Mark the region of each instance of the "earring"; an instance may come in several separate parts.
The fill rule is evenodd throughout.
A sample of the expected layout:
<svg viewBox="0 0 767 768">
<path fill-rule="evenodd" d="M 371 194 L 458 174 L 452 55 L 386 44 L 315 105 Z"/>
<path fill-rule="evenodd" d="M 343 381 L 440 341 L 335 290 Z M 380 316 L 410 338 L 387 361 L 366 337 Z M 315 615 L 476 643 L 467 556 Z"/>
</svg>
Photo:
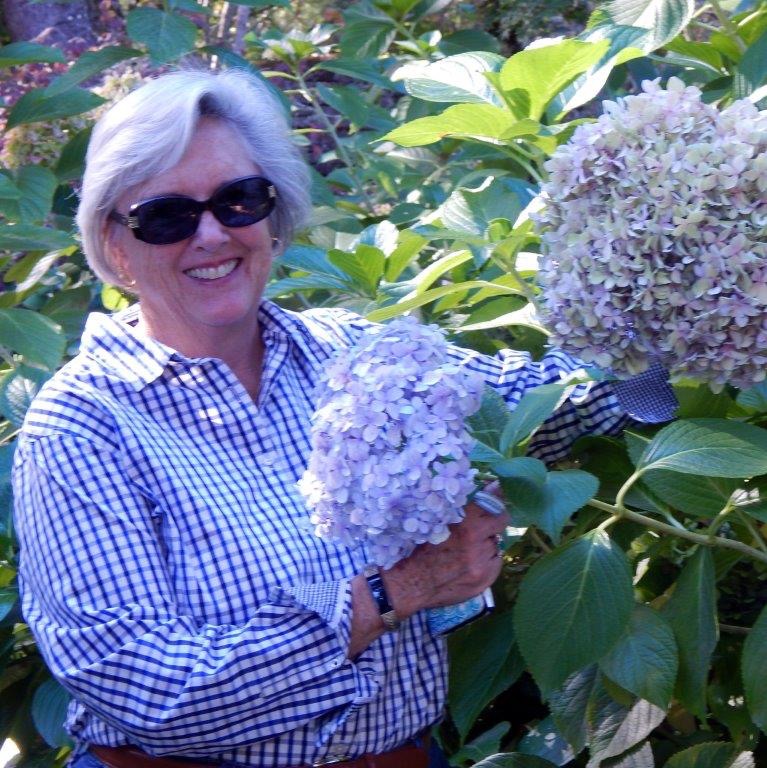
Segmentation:
<svg viewBox="0 0 767 768">
<path fill-rule="evenodd" d="M 136 283 L 135 279 L 128 279 L 128 276 L 123 273 L 118 273 L 118 277 L 120 281 L 120 287 L 130 290 L 135 287 Z"/>
<path fill-rule="evenodd" d="M 279 248 L 280 244 L 280 238 L 272 236 L 271 241 L 272 239 L 272 248 L 275 250 Z"/>
</svg>

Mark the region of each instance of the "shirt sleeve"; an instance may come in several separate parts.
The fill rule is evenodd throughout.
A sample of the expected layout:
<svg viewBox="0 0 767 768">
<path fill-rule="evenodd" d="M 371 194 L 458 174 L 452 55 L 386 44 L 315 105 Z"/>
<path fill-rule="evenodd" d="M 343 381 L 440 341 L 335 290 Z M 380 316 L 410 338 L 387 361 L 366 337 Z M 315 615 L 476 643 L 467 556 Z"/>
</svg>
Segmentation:
<svg viewBox="0 0 767 768">
<path fill-rule="evenodd" d="M 212 754 L 276 736 L 314 723 L 317 734 L 331 732 L 346 710 L 370 699 L 380 689 L 375 677 L 346 659 L 351 613 L 351 592 L 348 580 L 314 586 L 299 594 L 277 594 L 241 626 L 202 624 L 186 613 L 176 599 L 161 536 L 157 534 L 152 502 L 128 476 L 118 450 L 73 436 L 58 435 L 20 442 L 14 474 L 16 522 L 21 548 L 20 580 L 25 616 L 54 675 L 88 710 L 126 735 L 128 741 L 153 754 Z"/>
<path fill-rule="evenodd" d="M 587 434 L 615 434 L 628 422 L 629 417 L 616 398 L 611 382 L 585 382 L 574 387 L 569 396 L 536 432 L 529 446 L 529 454 L 549 463 L 565 457 L 575 439 Z M 492 357 L 462 349 L 455 349 L 455 355 L 470 370 L 480 373 L 488 384 L 500 394 L 513 411 L 526 392 L 540 385 L 559 382 L 572 373 L 585 367 L 582 362 L 557 349 L 551 350 L 540 361 L 533 361 L 530 353 L 504 349 Z"/>
</svg>

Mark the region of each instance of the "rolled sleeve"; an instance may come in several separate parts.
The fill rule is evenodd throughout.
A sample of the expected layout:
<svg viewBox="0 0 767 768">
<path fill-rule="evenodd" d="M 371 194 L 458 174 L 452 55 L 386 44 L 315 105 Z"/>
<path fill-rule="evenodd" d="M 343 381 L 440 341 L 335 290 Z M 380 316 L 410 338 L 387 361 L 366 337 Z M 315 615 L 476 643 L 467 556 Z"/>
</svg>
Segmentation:
<svg viewBox="0 0 767 768">
<path fill-rule="evenodd" d="M 27 442 L 16 451 L 16 520 L 23 553 L 20 574 L 25 614 L 51 671 L 87 708 L 151 754 L 202 754 L 219 752 L 278 735 L 315 722 L 317 731 L 330 733 L 329 725 L 348 708 L 375 695 L 379 685 L 346 658 L 351 616 L 349 587 L 345 582 L 307 586 L 278 594 L 241 626 L 197 622 L 176 600 L 171 574 L 152 513 L 154 501 L 128 480 L 119 453 L 83 440 L 57 437 Z"/>
</svg>

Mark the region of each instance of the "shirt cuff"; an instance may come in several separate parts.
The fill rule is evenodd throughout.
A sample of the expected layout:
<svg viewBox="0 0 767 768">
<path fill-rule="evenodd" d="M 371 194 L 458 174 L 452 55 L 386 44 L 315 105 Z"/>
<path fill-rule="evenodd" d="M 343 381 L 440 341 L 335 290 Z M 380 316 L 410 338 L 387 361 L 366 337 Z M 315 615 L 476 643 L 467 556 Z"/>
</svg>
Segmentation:
<svg viewBox="0 0 767 768">
<path fill-rule="evenodd" d="M 659 363 L 654 363 L 643 373 L 626 380 L 612 381 L 611 385 L 619 405 L 631 418 L 644 423 L 658 423 L 672 420 L 679 404 L 673 389 L 668 381 L 668 371 Z"/>
</svg>

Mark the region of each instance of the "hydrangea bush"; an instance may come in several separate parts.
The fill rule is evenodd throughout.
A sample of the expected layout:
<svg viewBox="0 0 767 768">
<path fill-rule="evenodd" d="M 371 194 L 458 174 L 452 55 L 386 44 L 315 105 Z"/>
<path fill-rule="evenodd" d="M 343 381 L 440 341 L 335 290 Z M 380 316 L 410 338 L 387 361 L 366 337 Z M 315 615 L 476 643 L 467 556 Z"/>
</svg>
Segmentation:
<svg viewBox="0 0 767 768">
<path fill-rule="evenodd" d="M 312 426 L 312 450 L 308 467 L 298 485 L 312 511 L 311 519 L 319 536 L 353 545 L 366 544 L 369 563 L 388 569 L 420 544 L 443 542 L 449 535 L 448 526 L 461 520 L 470 493 L 474 490 L 475 471 L 468 460 L 474 441 L 465 427 L 466 418 L 480 407 L 483 379 L 450 361 L 444 332 L 436 326 L 425 326 L 410 318 L 402 318 L 366 332 L 352 349 L 342 350 L 326 367 Z"/>
<path fill-rule="evenodd" d="M 728 382 L 745 389 L 767 377 L 767 115 L 745 99 L 720 111 L 702 101 L 700 90 L 671 77 L 665 90 L 656 81 L 643 83 L 643 93 L 604 103 L 604 112 L 595 123 L 579 126 L 570 141 L 558 149 L 545 165 L 550 177 L 542 189 L 543 208 L 533 215 L 542 238 L 541 283 L 543 290 L 543 314 L 557 344 L 625 379 L 641 372 L 657 359 L 670 370 L 673 381 L 686 377 L 709 383 L 716 391 Z"/>
</svg>

